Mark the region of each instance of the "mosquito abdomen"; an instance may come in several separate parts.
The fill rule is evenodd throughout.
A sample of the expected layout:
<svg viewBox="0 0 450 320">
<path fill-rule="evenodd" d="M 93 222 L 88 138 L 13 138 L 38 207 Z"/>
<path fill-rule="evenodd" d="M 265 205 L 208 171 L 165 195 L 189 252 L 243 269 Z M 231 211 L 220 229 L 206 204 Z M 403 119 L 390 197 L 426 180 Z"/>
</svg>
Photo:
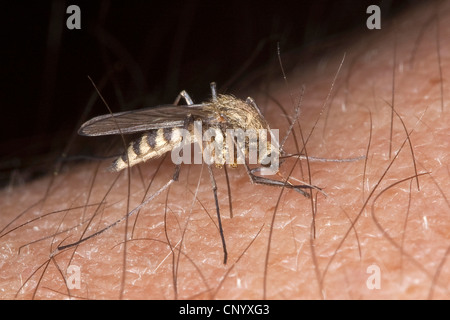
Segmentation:
<svg viewBox="0 0 450 320">
<path fill-rule="evenodd" d="M 159 157 L 167 152 L 172 150 L 182 139 L 181 128 L 160 128 L 160 129 L 149 131 L 137 139 L 131 142 L 126 152 L 114 161 L 111 167 L 111 171 L 120 171 L 128 167 L 128 164 L 131 167 L 139 163 L 155 158 Z"/>
</svg>

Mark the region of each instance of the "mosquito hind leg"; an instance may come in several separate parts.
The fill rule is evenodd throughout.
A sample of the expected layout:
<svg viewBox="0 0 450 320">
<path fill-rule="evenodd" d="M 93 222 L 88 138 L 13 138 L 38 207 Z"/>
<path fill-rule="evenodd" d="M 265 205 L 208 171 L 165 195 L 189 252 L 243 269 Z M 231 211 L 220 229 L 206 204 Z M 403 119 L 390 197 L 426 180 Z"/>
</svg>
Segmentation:
<svg viewBox="0 0 450 320">
<path fill-rule="evenodd" d="M 317 190 L 320 192 L 325 194 L 322 189 L 316 186 L 307 184 L 293 184 L 284 179 L 284 181 L 267 178 L 260 176 L 254 174 L 254 172 L 259 170 L 259 168 L 250 169 L 246 163 L 244 163 L 247 173 L 252 183 L 257 184 L 273 186 L 282 187 L 286 188 L 293 189 L 309 199 L 310 194 L 304 190 L 313 189 Z"/>
</svg>

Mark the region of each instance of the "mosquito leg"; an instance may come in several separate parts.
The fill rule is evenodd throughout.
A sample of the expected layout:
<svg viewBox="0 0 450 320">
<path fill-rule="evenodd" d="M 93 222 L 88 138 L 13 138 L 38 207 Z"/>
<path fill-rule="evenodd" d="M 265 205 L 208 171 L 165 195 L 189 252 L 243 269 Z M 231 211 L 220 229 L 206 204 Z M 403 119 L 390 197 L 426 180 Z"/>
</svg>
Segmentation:
<svg viewBox="0 0 450 320">
<path fill-rule="evenodd" d="M 231 197 L 231 193 L 228 175 L 227 171 L 226 166 L 224 166 L 225 174 L 227 182 L 228 196 L 230 212 L 230 218 L 233 218 L 232 202 Z M 212 99 L 213 101 L 217 101 L 217 91 L 216 84 L 215 82 L 211 82 L 210 84 Z M 218 205 L 217 208 L 218 210 Z"/>
<path fill-rule="evenodd" d="M 321 188 L 312 185 L 304 184 L 296 185 L 289 183 L 291 182 L 277 180 L 263 177 L 255 175 L 253 172 L 259 170 L 259 168 L 250 169 L 246 163 L 244 163 L 245 168 L 248 175 L 252 183 L 266 185 L 282 187 L 293 189 L 309 199 L 310 195 L 302 189 L 315 189 L 320 191 L 323 193 Z"/>
<path fill-rule="evenodd" d="M 210 85 L 212 97 L 212 100 L 215 101 L 217 100 L 217 93 L 216 84 L 215 82 L 211 82 Z"/>
<path fill-rule="evenodd" d="M 173 178 L 169 181 L 157 191 L 150 196 L 146 198 L 143 202 L 125 215 L 111 224 L 100 230 L 75 242 L 65 245 L 59 245 L 55 251 L 50 255 L 52 256 L 61 251 L 78 245 L 90 239 L 99 235 L 117 225 L 137 212 L 168 188 L 172 183 L 178 180 L 179 173 L 180 169 L 180 165 L 177 165 Z"/>
<path fill-rule="evenodd" d="M 302 189 L 316 189 L 320 191 L 322 190 L 315 186 L 305 184 L 299 185 L 294 185 L 286 181 L 282 181 L 263 177 L 255 175 L 253 172 L 262 169 L 260 168 L 249 169 L 247 162 L 244 161 L 244 165 L 246 169 L 247 175 L 249 176 L 250 180 L 253 184 L 260 184 L 273 186 L 284 187 L 288 188 L 293 189 L 309 199 L 309 194 Z M 237 147 L 237 150 L 240 155 L 243 156 L 243 152 L 239 146 L 236 140 L 233 140 L 234 145 Z M 247 100 L 248 102 L 252 98 L 248 98 Z"/>
<path fill-rule="evenodd" d="M 293 184 L 278 180 L 266 178 L 265 177 L 257 176 L 250 172 L 249 174 L 253 183 L 258 184 L 274 186 L 283 187 L 293 189 L 298 192 L 309 199 L 310 195 L 302 189 L 319 189 L 320 191 L 320 188 L 314 186 L 308 185 L 293 185 Z"/>
<path fill-rule="evenodd" d="M 262 113 L 258 106 L 253 98 L 249 97 L 247 97 L 246 102 L 248 104 L 252 105 L 262 118 L 264 118 Z"/>
<path fill-rule="evenodd" d="M 231 191 L 229 179 L 228 175 L 227 166 L 225 165 L 222 167 L 224 168 L 227 185 L 228 197 L 230 214 L 230 218 L 233 218 L 233 211 L 232 202 Z"/>
<path fill-rule="evenodd" d="M 314 185 L 307 184 L 307 183 L 294 178 L 291 178 L 304 184 L 298 185 L 293 185 L 292 183 L 288 182 L 271 179 L 255 175 L 254 172 L 260 171 L 261 167 L 250 169 L 251 179 L 255 179 L 258 181 L 252 180 L 252 182 L 259 184 L 265 184 L 279 186 L 283 186 L 289 188 L 294 189 L 309 198 L 309 194 L 305 194 L 299 190 L 296 189 L 313 189 L 317 190 L 323 194 L 324 196 L 328 196 L 327 195 L 321 188 Z M 283 178 L 281 174 L 278 172 L 277 174 L 282 178 Z"/>
<path fill-rule="evenodd" d="M 184 90 L 180 92 L 174 102 L 174 105 L 178 105 L 182 97 L 184 99 L 188 105 L 192 105 L 194 104 L 193 101 L 189 95 L 185 90 Z"/>
<path fill-rule="evenodd" d="M 55 251 L 52 255 L 62 250 L 70 248 L 78 245 L 106 231 L 111 228 L 120 223 L 131 216 L 136 212 L 142 209 L 146 205 L 159 195 L 165 190 L 174 182 L 178 181 L 179 176 L 180 172 L 181 166 L 180 164 L 176 165 L 172 179 L 167 182 L 164 186 L 147 198 L 139 205 L 125 215 L 108 226 L 98 231 L 91 235 L 81 239 L 78 241 L 65 245 L 59 245 Z M 184 124 L 184 128 L 187 129 L 189 125 L 193 120 L 192 117 L 187 117 Z M 184 96 L 182 91 L 179 96 Z M 191 98 L 186 94 L 189 100 Z"/>
<path fill-rule="evenodd" d="M 222 242 L 224 255 L 224 262 L 222 263 L 226 264 L 227 262 L 227 253 L 226 244 L 225 240 L 222 226 L 220 213 L 218 200 L 217 191 L 217 187 L 216 183 L 211 166 L 209 164 L 208 167 L 213 191 L 215 200 L 215 204 L 217 213 L 219 230 Z"/>
</svg>

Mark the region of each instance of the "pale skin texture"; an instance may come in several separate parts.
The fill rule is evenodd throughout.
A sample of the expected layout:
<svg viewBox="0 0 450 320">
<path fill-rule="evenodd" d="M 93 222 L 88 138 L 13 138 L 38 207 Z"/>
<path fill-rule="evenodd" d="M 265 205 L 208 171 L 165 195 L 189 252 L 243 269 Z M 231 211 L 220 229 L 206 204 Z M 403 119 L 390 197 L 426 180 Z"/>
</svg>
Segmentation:
<svg viewBox="0 0 450 320">
<path fill-rule="evenodd" d="M 433 6 L 410 12 L 396 19 L 396 32 L 387 24 L 378 32 L 367 31 L 362 40 L 353 40 L 304 68 L 298 54 L 285 57 L 298 60 L 298 68 L 288 74 L 289 90 L 277 76 L 269 88 L 255 88 L 251 94 L 261 108 L 272 128 L 279 128 L 281 137 L 289 125 L 269 93 L 291 114 L 295 113 L 289 92 L 298 97 L 302 85 L 306 86 L 301 108 L 300 121 L 305 139 L 319 116 L 319 121 L 307 145 L 308 156 L 341 159 L 365 155 L 368 149 L 371 113 L 372 132 L 367 159 L 346 163 L 310 162 L 311 184 L 322 188 L 326 194 L 312 192 L 316 202 L 315 238 L 313 232 L 312 202 L 295 191 L 267 186 L 251 185 L 244 168 L 228 169 L 232 196 L 234 218 L 230 219 L 225 176 L 223 170 L 214 169 L 228 254 L 228 264 L 223 266 L 223 251 L 217 228 L 217 218 L 207 168 L 204 167 L 197 196 L 202 205 L 194 199 L 201 167 L 183 166 L 179 181 L 146 205 L 141 211 L 133 234 L 134 214 L 128 221 L 127 241 L 124 267 L 124 243 L 125 221 L 74 248 L 69 249 L 55 256 L 47 269 L 39 269 L 20 292 L 21 286 L 40 265 L 46 262 L 59 243 L 68 244 L 79 239 L 87 224 L 53 237 L 58 231 L 77 224 L 98 212 L 86 236 L 112 223 L 137 206 L 144 198 L 144 191 L 157 167 L 159 160 L 140 165 L 142 180 L 136 167 L 132 169 L 130 204 L 127 211 L 128 180 L 126 171 L 115 181 L 117 175 L 106 171 L 109 161 L 73 166 L 56 176 L 48 195 L 45 194 L 52 177 L 1 192 L 2 213 L 1 228 L 26 211 L 2 233 L 52 211 L 61 210 L 1 237 L 0 299 L 36 299 L 88 298 L 186 299 L 325 299 L 403 299 L 450 298 L 450 268 L 449 167 L 448 163 L 450 110 L 448 87 L 450 55 L 450 5 L 444 2 L 439 9 L 439 20 Z M 56 263 L 65 275 L 70 256 L 76 251 L 70 264 L 80 267 L 80 288 L 68 290 Z M 401 122 L 394 113 L 391 157 L 389 158 L 392 95 L 395 107 L 410 134 L 414 159 L 407 141 L 385 176 L 386 170 L 407 137 Z M 149 192 L 147 198 L 172 177 L 173 165 L 167 157 Z M 297 164 L 291 176 L 309 183 L 307 162 L 302 160 L 302 168 Z M 324 111 L 320 114 L 345 51 L 346 57 Z M 280 170 L 287 177 L 295 160 L 291 159 Z M 297 152 L 291 136 L 285 148 L 286 152 Z M 24 247 L 18 255 L 19 247 L 47 236 L 51 238 Z M 414 157 L 419 176 L 420 192 L 415 179 Z M 97 204 L 103 200 L 107 204 L 85 208 L 86 203 Z M 282 195 L 273 221 L 275 207 L 282 191 Z M 168 246 L 165 229 L 173 249 Z M 297 126 L 297 140 L 301 140 Z"/>
</svg>

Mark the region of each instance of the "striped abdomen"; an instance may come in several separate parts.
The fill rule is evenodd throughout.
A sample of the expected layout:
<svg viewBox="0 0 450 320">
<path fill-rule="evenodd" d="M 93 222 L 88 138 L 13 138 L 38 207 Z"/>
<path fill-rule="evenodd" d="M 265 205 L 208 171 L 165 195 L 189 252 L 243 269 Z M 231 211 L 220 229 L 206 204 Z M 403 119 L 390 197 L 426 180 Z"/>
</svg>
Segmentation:
<svg viewBox="0 0 450 320">
<path fill-rule="evenodd" d="M 130 167 L 142 162 L 158 157 L 173 149 L 182 139 L 181 130 L 180 128 L 161 128 L 159 129 L 150 131 L 144 134 L 136 140 L 132 141 L 129 146 L 126 153 L 114 161 L 111 167 L 112 171 L 119 171 L 128 167 L 127 160 L 127 154 Z"/>
</svg>

